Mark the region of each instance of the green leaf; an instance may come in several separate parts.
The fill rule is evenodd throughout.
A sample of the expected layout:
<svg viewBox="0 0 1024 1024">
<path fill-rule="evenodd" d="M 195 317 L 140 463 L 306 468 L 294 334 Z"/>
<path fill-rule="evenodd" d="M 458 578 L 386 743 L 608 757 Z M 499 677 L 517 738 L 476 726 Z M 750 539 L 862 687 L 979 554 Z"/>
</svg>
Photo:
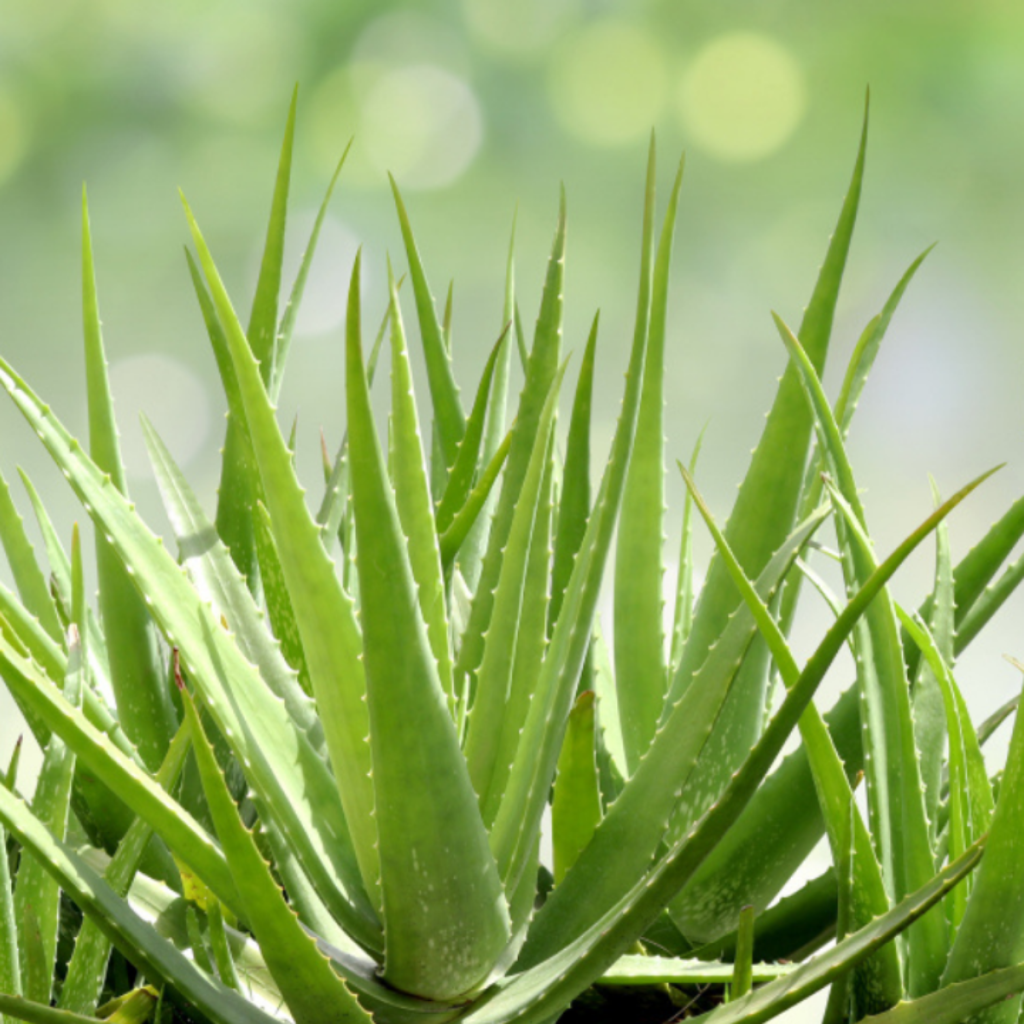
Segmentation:
<svg viewBox="0 0 1024 1024">
<path fill-rule="evenodd" d="M 884 590 L 853 633 L 867 747 L 866 772 L 871 829 L 887 883 L 896 899 L 921 886 L 934 872 L 935 862 L 931 844 L 898 625 L 890 597 Z M 839 430 L 813 364 L 794 335 L 776 315 L 776 325 L 797 369 L 814 417 L 820 445 L 839 487 L 829 489 L 841 514 L 836 519 L 848 592 L 860 587 L 877 567 L 864 527 L 864 515 Z M 907 988 L 912 997 L 935 989 L 945 961 L 948 940 L 944 918 L 933 913 L 911 928 L 908 934 Z"/>
<path fill-rule="evenodd" d="M 693 497 L 687 489 L 682 522 L 677 580 L 677 589 L 674 610 L 670 665 L 670 678 L 674 677 L 692 627 L 694 591 L 693 578 L 694 570 L 692 540 L 692 515 Z M 695 443 L 687 471 L 694 475 L 706 427 L 701 430 Z M 814 510 L 807 509 L 808 514 Z"/>
<path fill-rule="evenodd" d="M 189 223 L 229 346 L 284 575 L 299 625 L 313 688 L 338 789 L 366 889 L 373 901 L 377 898 L 378 861 L 369 750 L 365 740 L 369 730 L 364 673 L 361 658 L 362 643 L 352 601 L 342 588 L 321 541 L 319 527 L 310 515 L 289 454 L 255 362 L 208 249 L 186 203 Z"/>
<path fill-rule="evenodd" d="M 124 955 L 150 978 L 171 981 L 184 997 L 216 1024 L 272 1024 L 276 1019 L 196 968 L 192 962 L 132 911 L 129 907 L 80 856 L 55 839 L 26 806 L 5 788 L 0 787 L 0 818 L 17 838 L 47 869 L 80 908 L 95 920 L 108 937 Z"/>
<path fill-rule="evenodd" d="M 82 923 L 60 992 L 59 1007 L 70 1012 L 91 1014 L 95 1011 L 103 989 L 111 947 L 110 939 L 92 918 L 86 918 Z M 105 873 L 105 879 L 117 895 L 124 897 L 138 868 L 153 830 L 142 818 L 136 818 L 120 844 Z M 183 725 L 169 747 L 156 778 L 158 783 L 168 792 L 172 789 L 180 775 L 190 743 L 187 727 Z"/>
<path fill-rule="evenodd" d="M 622 957 L 607 971 L 601 976 L 599 984 L 603 986 L 640 986 L 661 984 L 702 985 L 727 983 L 733 978 L 735 964 L 702 960 L 674 958 L 659 956 L 626 955 Z M 789 964 L 753 963 L 751 967 L 750 980 L 759 984 L 785 976 L 794 970 L 794 966 Z"/>
<path fill-rule="evenodd" d="M 319 1024 L 326 1008 L 340 1021 L 371 1022 L 371 1018 L 356 1001 L 343 982 L 333 971 L 328 960 L 318 951 L 314 940 L 304 932 L 257 847 L 252 835 L 244 826 L 202 727 L 192 697 L 182 688 L 182 698 L 204 791 L 250 927 L 259 944 L 268 968 L 297 1024 Z"/>
<path fill-rule="evenodd" d="M 516 219 L 514 215 L 506 265 L 505 293 L 502 317 L 502 334 L 498 344 L 499 353 L 492 375 L 492 382 L 480 460 L 485 465 L 494 458 L 506 433 L 506 419 L 512 346 L 513 323 L 515 312 L 514 248 L 515 244 Z M 491 492 L 458 557 L 458 567 L 470 590 L 474 590 L 478 583 L 497 497 L 496 493 Z"/>
<path fill-rule="evenodd" d="M 753 958 L 754 926 L 755 917 L 753 906 L 747 905 L 740 912 L 738 935 L 730 994 L 730 1000 L 742 998 L 751 990 L 754 979 Z"/>
<path fill-rule="evenodd" d="M 33 548 L 25 531 L 24 523 L 11 498 L 9 487 L 4 477 L 0 473 L 0 540 L 5 550 L 9 567 L 17 590 L 27 611 L 38 620 L 51 639 L 59 643 L 63 640 L 63 633 L 54 602 L 49 592 L 46 580 L 36 561 Z"/>
<path fill-rule="evenodd" d="M 246 336 L 250 355 L 257 361 L 264 384 L 270 383 L 273 364 L 291 167 L 297 98 L 297 86 L 291 100 L 279 162 L 266 238 Z M 233 560 L 248 581 L 251 589 L 258 593 L 258 564 L 253 535 L 250 512 L 259 496 L 258 479 L 251 464 L 251 451 L 245 422 L 235 416 L 229 416 L 223 456 L 216 521 L 218 532 L 231 552 Z M 223 331 L 232 330 L 221 313 Z M 231 390 L 225 380 L 226 392 Z"/>
<path fill-rule="evenodd" d="M 335 187 L 352 145 L 351 139 L 346 146 L 338 162 L 318 211 L 283 315 L 273 341 L 268 391 L 275 404 L 279 396 L 285 367 L 309 272 L 316 249 L 320 233 Z"/>
<path fill-rule="evenodd" d="M 503 799 L 543 656 L 546 633 L 547 592 L 551 502 L 550 453 L 563 367 L 551 388 L 537 428 L 532 455 L 520 494 L 502 561 L 500 575 L 493 596 L 492 624 L 484 640 L 483 656 L 477 672 L 477 686 L 469 710 L 465 742 L 465 757 L 475 792 L 479 795 L 485 826 L 491 828 Z M 507 867 L 496 846 L 500 870 Z"/>
<path fill-rule="evenodd" d="M 806 405 L 796 370 L 790 366 L 783 375 L 768 419 L 727 524 L 725 536 L 748 576 L 755 578 L 792 528 L 796 514 L 814 420 Z M 868 121 L 866 108 L 858 153 L 850 185 L 799 332 L 816 368 L 820 371 L 825 363 L 835 310 L 858 209 L 864 168 Z M 740 600 L 720 559 L 713 558 L 698 600 L 692 630 L 670 690 L 670 697 L 678 698 Z M 766 677 L 760 672 L 752 672 L 724 709 L 719 731 L 732 737 L 729 750 L 733 765 L 743 756 L 762 727 Z"/>
<path fill-rule="evenodd" d="M 986 848 L 986 854 L 974 884 L 942 978 L 943 985 L 967 980 L 990 970 L 1024 962 L 1024 886 L 1021 881 L 1021 863 L 1018 850 L 1021 817 L 1024 812 L 1024 721 L 1018 714 L 1015 724 Z M 988 1011 L 979 1019 L 988 1024 L 1005 1021 L 1016 1021 L 1020 1010 L 1021 997 L 1017 996 Z"/>
<path fill-rule="evenodd" d="M 601 818 L 601 808 L 595 759 L 594 714 L 595 694 L 591 691 L 586 691 L 578 697 L 570 715 L 565 738 L 559 760 L 552 803 L 552 826 L 555 884 L 559 884 L 590 840 Z"/>
<path fill-rule="evenodd" d="M 36 857 L 23 851 L 13 900 L 15 918 L 19 923 L 19 956 L 22 972 L 21 992 L 29 999 L 47 1003 L 51 997 L 56 955 L 60 894 L 59 886 Z M 74 753 L 59 735 L 50 735 L 32 802 L 32 811 L 59 839 L 63 839 L 67 830 L 72 782 L 75 768 Z M 83 684 L 84 656 L 76 625 L 69 628 L 69 655 L 63 696 L 70 706 L 80 707 Z"/>
<path fill-rule="evenodd" d="M 623 495 L 615 560 L 614 597 L 614 644 L 615 674 L 628 771 L 632 774 L 645 750 L 649 747 L 663 710 L 668 681 L 663 624 L 664 613 L 662 555 L 665 505 L 664 482 L 664 363 L 669 267 L 684 164 L 681 160 L 670 198 L 656 257 L 642 393 L 633 450 Z"/>
<path fill-rule="evenodd" d="M 484 656 L 485 636 L 492 622 L 495 594 L 514 517 L 532 454 L 543 410 L 561 362 L 561 347 L 566 229 L 565 197 L 563 192 L 560 203 L 558 223 L 549 259 L 535 335 L 515 423 L 512 428 L 510 445 L 499 497 L 491 527 L 486 553 L 456 665 L 456 691 L 473 693 L 472 681 Z M 442 558 L 452 546 L 446 538 L 442 538 Z M 448 532 L 455 530 L 454 522 Z"/>
<path fill-rule="evenodd" d="M 408 261 L 416 305 L 435 419 L 445 467 L 450 467 L 455 461 L 459 444 L 465 432 L 466 426 L 459 390 L 454 378 L 450 354 L 445 342 L 423 266 L 413 235 L 407 212 L 394 178 L 389 175 Z"/>
<path fill-rule="evenodd" d="M 840 759 L 816 706 L 812 702 L 801 717 L 799 725 L 829 837 L 832 854 L 839 881 L 838 938 L 862 927 L 887 911 L 890 905 L 879 863 Z M 801 673 L 782 632 L 754 586 L 748 580 L 687 471 L 678 464 L 690 493 L 715 540 L 716 548 L 756 622 L 788 691 L 798 683 Z M 857 969 L 851 982 L 857 1014 L 893 1006 L 903 996 L 901 966 L 897 949 L 891 945 L 863 969 Z"/>
<path fill-rule="evenodd" d="M 583 932 L 592 922 L 616 903 L 646 869 L 658 851 L 672 815 L 681 802 L 694 799 L 690 786 L 695 766 L 734 679 L 739 659 L 755 633 L 755 621 L 748 610 L 740 607 L 697 677 L 699 685 L 688 689 L 673 708 L 649 750 L 604 817 L 588 847 L 581 852 L 572 869 L 537 914 L 521 961 L 528 965 L 540 962 Z M 797 530 L 765 569 L 758 581 L 758 590 L 769 597 L 781 581 L 797 553 L 825 518 L 824 510 Z"/>
<path fill-rule="evenodd" d="M 984 974 L 970 980 L 945 986 L 936 992 L 913 1001 L 904 1003 L 881 1015 L 870 1018 L 871 1024 L 960 1024 L 964 1021 L 980 1022 L 990 1020 L 992 1013 L 1000 1014 L 1002 1008 L 994 1005 L 1017 995 L 1024 986 L 1024 965 L 1016 965 Z M 986 1008 L 994 1008 L 985 1014 Z"/>
<path fill-rule="evenodd" d="M 420 609 L 426 627 L 440 682 L 453 713 L 455 708 L 453 689 L 449 628 L 439 545 L 414 394 L 412 373 L 394 276 L 388 264 L 391 311 L 392 397 L 389 443 L 395 501 L 402 532 L 405 536 Z M 467 431 L 463 444 L 470 436 Z"/>
<path fill-rule="evenodd" d="M 361 352 L 359 279 L 361 258 L 356 257 L 349 294 L 346 328 L 346 384 L 354 514 L 360 558 L 358 562 L 373 773 L 374 812 L 378 835 L 385 931 L 384 978 L 400 990 L 433 999 L 455 998 L 484 981 L 509 937 L 509 918 L 498 874 L 421 615 L 412 568 L 374 424 Z"/>
<path fill-rule="evenodd" d="M 145 764 L 156 770 L 178 725 L 165 681 L 158 640 L 150 613 L 118 555 L 102 531 L 96 531 L 96 551 L 99 606 L 112 686 L 122 727 L 139 750 Z M 90 455 L 101 471 L 107 473 L 113 486 L 128 498 L 100 324 L 87 201 L 83 187 L 82 212 L 83 311 L 87 394 L 88 398 Z"/>
<path fill-rule="evenodd" d="M 594 369 L 599 317 L 597 312 L 592 323 L 581 365 L 570 419 L 557 521 L 558 525 L 554 547 L 551 588 L 550 629 L 554 628 L 575 559 L 583 541 L 590 509 L 590 432 Z"/>
</svg>

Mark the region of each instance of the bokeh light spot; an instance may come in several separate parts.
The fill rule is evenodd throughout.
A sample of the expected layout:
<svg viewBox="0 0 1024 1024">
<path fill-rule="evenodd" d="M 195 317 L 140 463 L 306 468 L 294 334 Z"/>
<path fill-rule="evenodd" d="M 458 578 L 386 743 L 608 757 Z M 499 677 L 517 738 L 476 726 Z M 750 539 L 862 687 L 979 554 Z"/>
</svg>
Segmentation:
<svg viewBox="0 0 1024 1024">
<path fill-rule="evenodd" d="M 524 55 L 534 53 L 548 45 L 575 19 L 579 5 L 578 0 L 518 0 L 514 4 L 504 0 L 463 0 L 464 16 L 471 30 L 484 42 L 496 50 L 514 55 Z"/>
<path fill-rule="evenodd" d="M 28 132 L 26 123 L 17 104 L 9 92 L 0 87 L 0 187 L 13 175 L 27 152 L 28 146 Z"/>
<path fill-rule="evenodd" d="M 689 139 L 710 154 L 724 161 L 742 162 L 761 159 L 776 151 L 789 139 L 800 123 L 806 110 L 807 98 L 802 70 L 790 52 L 768 37 L 753 33 L 734 33 L 715 38 L 700 51 L 684 75 L 678 93 L 679 112 Z"/>
<path fill-rule="evenodd" d="M 201 451 L 209 436 L 211 426 L 209 404 L 205 384 L 192 370 L 178 360 L 161 354 L 147 353 L 127 357 L 112 363 L 110 370 L 110 382 L 119 421 L 123 426 L 122 452 L 126 473 L 133 478 L 150 479 L 153 474 L 139 422 L 139 413 L 143 411 L 180 466 L 185 466 Z"/>
<path fill-rule="evenodd" d="M 437 188 L 451 183 L 465 171 L 480 147 L 483 136 L 483 120 L 479 104 L 473 92 L 464 81 L 440 67 L 424 64 L 388 71 L 378 76 L 369 87 L 360 105 L 358 134 L 371 161 L 381 173 L 389 170 L 404 187 L 412 189 Z"/>
<path fill-rule="evenodd" d="M 592 143 L 611 146 L 629 143 L 646 136 L 654 125 L 665 103 L 668 79 L 662 46 L 651 32 L 639 26 L 615 19 L 607 19 L 590 26 L 557 49 L 551 63 L 549 83 L 554 110 L 567 129 L 580 138 Z"/>
</svg>

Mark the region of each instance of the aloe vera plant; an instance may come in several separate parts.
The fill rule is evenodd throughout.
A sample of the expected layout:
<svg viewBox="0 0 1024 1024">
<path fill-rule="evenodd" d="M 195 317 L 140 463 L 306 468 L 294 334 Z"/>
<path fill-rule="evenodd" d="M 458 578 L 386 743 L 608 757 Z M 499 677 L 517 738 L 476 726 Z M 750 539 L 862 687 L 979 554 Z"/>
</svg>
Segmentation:
<svg viewBox="0 0 1024 1024">
<path fill-rule="evenodd" d="M 99 605 L 88 603 L 78 531 L 67 553 L 30 481 L 25 480 L 47 551 L 38 560 L 5 481 L 0 488 L 0 530 L 17 594 L 0 587 L 0 674 L 45 754 L 32 800 L 20 798 L 15 757 L 0 789 L 0 1016 L 35 1021 L 198 1019 L 222 1024 L 449 1021 L 483 1024 L 619 1017 L 698 1015 L 712 1023 L 764 1021 L 829 985 L 828 1021 L 1016 1020 L 1024 977 L 1024 907 L 1013 837 L 1024 822 L 1024 728 L 1018 722 L 997 793 L 980 750 L 998 721 L 975 728 L 956 682 L 955 660 L 1021 581 L 1021 561 L 1001 570 L 1024 531 L 1021 498 L 955 567 L 945 517 L 990 474 L 984 473 L 921 517 L 921 524 L 886 558 L 874 551 L 845 443 L 860 392 L 917 260 L 861 337 L 834 405 L 820 386 L 865 170 L 866 126 L 843 209 L 800 329 L 775 321 L 788 365 L 728 524 L 722 529 L 698 490 L 696 452 L 681 473 L 688 488 L 675 607 L 665 614 L 662 589 L 667 449 L 662 420 L 669 283 L 681 164 L 657 232 L 653 138 L 643 203 L 639 295 L 622 408 L 596 496 L 590 493 L 592 392 L 600 352 L 596 317 L 581 359 L 565 442 L 557 418 L 571 364 L 562 340 L 567 216 L 563 197 L 532 340 L 523 331 L 510 252 L 494 345 L 471 404 L 463 403 L 451 351 L 450 308 L 439 317 L 399 185 L 393 185 L 430 397 L 416 399 L 399 284 L 389 263 L 387 310 L 367 356 L 359 255 L 352 270 L 344 332 L 346 432 L 314 511 L 276 407 L 303 287 L 341 158 L 282 316 L 279 299 L 295 114 L 292 100 L 255 299 L 244 327 L 190 207 L 188 269 L 227 398 L 228 418 L 218 509 L 208 516 L 152 425 L 142 425 L 176 543 L 169 546 L 142 521 L 128 496 L 107 378 L 87 212 L 83 197 L 83 290 L 89 441 L 84 446 L 3 358 L 0 382 L 57 464 L 95 527 Z M 934 537 L 936 581 L 916 612 L 893 601 L 887 584 L 911 552 Z M 789 643 L 809 579 L 832 605 L 835 620 L 802 667 Z M 846 645 L 857 667 L 850 691 L 822 716 L 815 691 Z M 821 835 L 833 853 L 830 872 L 777 900 Z M 814 568 L 825 530 L 835 534 L 846 594 L 833 596 Z M 380 354 L 390 355 L 390 419 L 383 435 L 370 405 Z M 691 538 L 698 517 L 708 526 L 716 551 L 698 594 Z M 615 622 L 606 642 L 596 612 L 605 578 L 612 581 Z M 514 414 L 507 411 L 517 366 L 524 377 Z M 794 729 L 801 746 L 777 761 Z"/>
</svg>

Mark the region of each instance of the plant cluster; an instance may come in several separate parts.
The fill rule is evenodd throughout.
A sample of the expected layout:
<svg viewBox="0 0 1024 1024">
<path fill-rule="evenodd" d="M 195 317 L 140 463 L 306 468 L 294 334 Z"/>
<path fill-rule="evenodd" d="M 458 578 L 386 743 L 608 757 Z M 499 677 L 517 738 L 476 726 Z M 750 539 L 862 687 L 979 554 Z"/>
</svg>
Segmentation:
<svg viewBox="0 0 1024 1024">
<path fill-rule="evenodd" d="M 944 519 L 988 474 L 942 501 L 887 558 L 876 555 L 844 444 L 858 399 L 900 298 L 924 256 L 916 260 L 857 343 L 836 402 L 820 385 L 860 196 L 867 124 L 841 214 L 799 331 L 775 319 L 789 362 L 727 525 L 720 529 L 694 483 L 696 455 L 680 469 L 688 490 L 671 631 L 663 629 L 664 381 L 667 300 L 681 164 L 657 233 L 653 140 L 644 199 L 639 295 L 621 412 L 596 495 L 591 495 L 591 400 L 599 331 L 596 317 L 579 367 L 567 436 L 558 436 L 566 218 L 563 198 L 532 340 L 519 317 L 510 247 L 500 332 L 467 413 L 451 366 L 451 304 L 438 316 L 402 197 L 394 190 L 429 387 L 429 443 L 424 442 L 397 282 L 389 265 L 389 304 L 369 357 L 364 359 L 359 256 L 353 266 L 345 329 L 347 431 L 312 511 L 275 409 L 302 292 L 339 163 L 285 308 L 278 305 L 296 107 L 292 101 L 254 304 L 243 327 L 187 203 L 195 254 L 187 262 L 229 408 L 217 512 L 209 519 L 153 427 L 142 424 L 178 551 L 151 532 L 128 498 L 106 372 L 87 214 L 83 198 L 83 288 L 89 440 L 84 446 L 2 358 L 0 382 L 62 471 L 95 527 L 98 607 L 87 601 L 78 528 L 66 550 L 30 481 L 23 478 L 47 549 L 41 567 L 5 483 L 0 484 L 0 532 L 18 594 L 0 587 L 0 674 L 46 756 L 31 800 L 18 796 L 16 751 L 0 792 L 0 1014 L 35 1022 L 180 1018 L 226 1024 L 411 1024 L 697 1017 L 714 1024 L 764 1021 L 829 985 L 828 1022 L 1016 1021 L 1024 982 L 1024 872 L 1015 845 L 1024 820 L 1024 727 L 1017 722 L 1004 772 L 990 779 L 980 748 L 1013 705 L 975 729 L 953 675 L 955 660 L 1019 584 L 1024 562 L 1006 564 L 1024 530 L 1021 498 L 956 566 Z M 935 585 L 916 611 L 899 607 L 886 586 L 909 553 L 934 537 Z M 787 640 L 809 580 L 833 607 L 834 621 L 802 667 Z M 848 646 L 857 679 L 826 716 L 813 701 L 825 673 Z M 369 400 L 380 350 L 390 350 L 390 419 L 382 442 Z M 776 899 L 823 834 L 834 865 L 795 893 Z M 698 515 L 714 538 L 715 554 L 696 594 L 691 530 Z M 614 554 L 614 635 L 604 643 L 595 611 Z M 841 562 L 846 594 L 832 595 L 813 565 L 822 558 Z M 510 417 L 510 383 L 521 369 L 523 385 Z M 829 521 L 837 551 L 817 539 Z M 540 855 L 548 819 L 553 858 Z M 801 746 L 778 760 L 794 729 Z"/>
</svg>

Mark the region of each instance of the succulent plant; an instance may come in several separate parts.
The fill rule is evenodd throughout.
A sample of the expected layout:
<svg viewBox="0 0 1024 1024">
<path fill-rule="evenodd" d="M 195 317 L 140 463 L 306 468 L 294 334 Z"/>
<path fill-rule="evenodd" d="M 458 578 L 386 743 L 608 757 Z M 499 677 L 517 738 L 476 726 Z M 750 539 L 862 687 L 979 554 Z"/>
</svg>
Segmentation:
<svg viewBox="0 0 1024 1024">
<path fill-rule="evenodd" d="M 876 556 L 844 443 L 859 396 L 918 257 L 856 346 L 835 404 L 820 385 L 859 200 L 867 137 L 800 330 L 775 322 L 790 360 L 726 528 L 720 529 L 694 483 L 696 454 L 680 469 L 688 490 L 672 629 L 666 631 L 662 594 L 666 456 L 662 425 L 668 289 L 681 164 L 656 241 L 653 138 L 644 199 L 639 297 L 620 416 L 596 496 L 590 494 L 590 418 L 599 322 L 585 345 L 564 446 L 556 419 L 567 362 L 561 349 L 566 216 L 563 196 L 532 342 L 527 343 L 516 301 L 510 248 L 500 332 L 467 415 L 453 371 L 448 314 L 439 318 L 400 192 L 394 189 L 429 386 L 430 444 L 424 442 L 397 282 L 389 264 L 389 306 L 368 359 L 364 359 L 360 255 L 354 260 L 344 334 L 347 432 L 335 458 L 326 457 L 322 502 L 312 511 L 276 408 L 302 290 L 342 156 L 283 314 L 279 297 L 295 113 L 292 101 L 252 313 L 243 327 L 190 208 L 190 275 L 219 369 L 229 413 L 216 515 L 208 517 L 152 425 L 142 424 L 178 554 L 141 520 L 128 496 L 109 390 L 84 196 L 83 284 L 90 441 L 83 446 L 3 358 L 0 381 L 65 476 L 95 527 L 98 608 L 88 602 L 77 527 L 68 553 L 26 477 L 49 563 L 41 569 L 5 482 L 0 489 L 0 531 L 18 595 L 0 587 L 0 673 L 46 755 L 33 799 L 21 801 L 13 763 L 0 790 L 7 858 L 0 858 L 0 1014 L 32 1021 L 199 1019 L 219 1024 L 452 1021 L 468 1024 L 699 1015 L 716 1024 L 766 1020 L 829 984 L 828 1021 L 1016 1020 L 1024 978 L 1024 888 L 1014 835 L 1024 821 L 1024 727 L 1016 724 L 1004 773 L 992 783 L 980 749 L 1012 705 L 976 730 L 954 679 L 955 658 L 1007 599 L 1024 572 L 1019 560 L 998 575 L 1024 531 L 1023 498 L 954 567 L 944 519 L 989 473 L 941 501 L 887 558 Z M 899 607 L 886 586 L 910 552 L 934 535 L 936 582 L 916 613 Z M 832 605 L 835 620 L 801 668 L 788 641 L 806 577 Z M 824 718 L 813 701 L 818 684 L 846 645 L 855 654 L 856 682 Z M 384 445 L 369 395 L 385 339 L 390 352 L 392 406 Z M 777 898 L 820 836 L 827 835 L 834 867 L 792 894 Z M 833 596 L 812 565 L 830 554 L 815 537 L 832 528 L 847 593 Z M 716 552 L 696 593 L 692 533 L 695 513 L 708 525 Z M 615 545 L 613 639 L 603 640 L 596 609 Z M 507 404 L 518 361 L 524 380 L 510 427 Z M 795 728 L 800 748 L 778 761 Z"/>
</svg>

